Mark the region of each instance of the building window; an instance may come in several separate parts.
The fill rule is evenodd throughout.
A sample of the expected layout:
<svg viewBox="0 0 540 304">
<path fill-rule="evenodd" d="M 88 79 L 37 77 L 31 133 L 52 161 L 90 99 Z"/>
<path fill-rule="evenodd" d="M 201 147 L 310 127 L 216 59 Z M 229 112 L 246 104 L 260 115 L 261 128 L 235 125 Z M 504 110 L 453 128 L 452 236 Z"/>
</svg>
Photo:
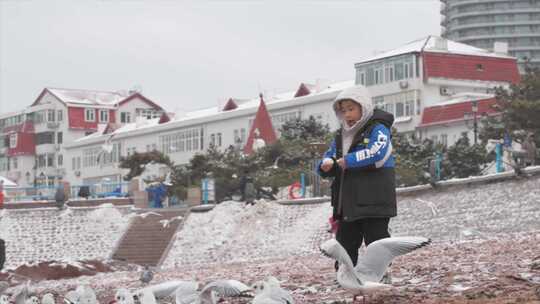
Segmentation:
<svg viewBox="0 0 540 304">
<path fill-rule="evenodd" d="M 55 122 L 55 110 L 48 110 L 47 113 L 47 122 Z"/>
<path fill-rule="evenodd" d="M 245 128 L 241 128 L 240 130 L 240 134 L 241 142 L 244 143 L 246 142 L 246 130 Z"/>
<path fill-rule="evenodd" d="M 46 167 L 46 158 L 44 154 L 41 154 L 37 156 L 37 166 L 38 168 L 42 168 Z"/>
<path fill-rule="evenodd" d="M 120 143 L 114 143 L 112 146 L 112 151 L 109 153 L 103 153 L 103 151 L 101 151 L 101 155 L 99 161 L 102 165 L 106 165 L 118 162 L 120 159 L 120 155 L 121 147 Z"/>
<path fill-rule="evenodd" d="M 161 111 L 157 111 L 152 109 L 136 109 L 136 116 L 140 117 L 144 117 L 147 119 L 159 118 L 161 115 Z"/>
<path fill-rule="evenodd" d="M 394 115 L 395 114 L 394 111 L 394 104 L 392 103 L 388 103 L 384 105 L 384 109 L 385 111 Z"/>
<path fill-rule="evenodd" d="M 12 157 L 12 169 L 18 169 L 18 160 L 15 156 L 13 159 Z"/>
<path fill-rule="evenodd" d="M 445 146 L 446 148 L 448 144 L 448 135 L 446 134 L 441 134 L 441 144 Z"/>
<path fill-rule="evenodd" d="M 131 113 L 129 112 L 121 112 L 120 117 L 121 123 L 130 123 L 131 121 Z"/>
<path fill-rule="evenodd" d="M 95 120 L 95 110 L 93 109 L 85 109 L 85 121 L 90 122 L 94 122 Z"/>
<path fill-rule="evenodd" d="M 50 153 L 49 152 L 46 156 L 47 162 L 47 167 L 54 167 L 54 154 Z"/>
<path fill-rule="evenodd" d="M 95 148 L 91 148 L 85 149 L 83 151 L 83 167 L 93 167 L 97 166 L 98 162 L 98 156 L 102 150 L 101 147 L 93 147 Z"/>
<path fill-rule="evenodd" d="M 58 156 L 57 162 L 59 163 L 57 163 L 59 167 L 63 166 L 63 156 L 64 155 L 60 154 Z"/>
<path fill-rule="evenodd" d="M 402 63 L 396 63 L 394 67 L 395 76 L 395 80 L 400 80 L 404 79 L 404 64 Z"/>
<path fill-rule="evenodd" d="M 0 171 L 7 171 L 8 169 L 8 158 L 2 157 L 0 157 Z"/>
<path fill-rule="evenodd" d="M 398 102 L 397 104 L 396 102 L 395 108 L 396 112 L 395 113 L 396 118 L 404 116 L 404 104 L 402 102 Z"/>
<path fill-rule="evenodd" d="M 407 79 L 409 78 L 409 65 L 410 64 L 406 63 L 404 65 L 404 78 Z"/>
<path fill-rule="evenodd" d="M 222 133 L 217 133 L 216 142 L 217 140 L 217 146 L 221 147 L 222 145 Z"/>
<path fill-rule="evenodd" d="M 54 132 L 39 132 L 41 133 L 36 133 L 35 136 L 36 145 L 49 144 L 54 144 Z"/>
<path fill-rule="evenodd" d="M 109 120 L 109 111 L 107 110 L 100 110 L 100 122 L 108 122 Z"/>
<path fill-rule="evenodd" d="M 407 100 L 405 103 L 405 116 L 413 116 L 414 114 L 414 101 L 412 100 Z"/>
<path fill-rule="evenodd" d="M 210 144 L 211 146 L 215 146 L 216 144 L 215 138 L 215 134 L 211 134 L 210 137 Z"/>
<path fill-rule="evenodd" d="M 62 132 L 58 132 L 57 135 L 57 144 L 62 144 L 63 142 L 63 134 Z"/>
<path fill-rule="evenodd" d="M 63 120 L 63 112 L 62 110 L 58 110 L 57 113 L 57 120 L 58 122 L 62 122 Z"/>
<path fill-rule="evenodd" d="M 16 133 L 9 135 L 9 147 L 13 149 L 17 147 L 17 133 Z"/>
<path fill-rule="evenodd" d="M 159 137 L 159 145 L 162 152 L 166 154 L 179 152 L 183 152 L 196 151 L 203 148 L 201 137 L 203 136 L 202 128 L 193 128 L 180 131 L 175 133 L 164 135 Z"/>
</svg>

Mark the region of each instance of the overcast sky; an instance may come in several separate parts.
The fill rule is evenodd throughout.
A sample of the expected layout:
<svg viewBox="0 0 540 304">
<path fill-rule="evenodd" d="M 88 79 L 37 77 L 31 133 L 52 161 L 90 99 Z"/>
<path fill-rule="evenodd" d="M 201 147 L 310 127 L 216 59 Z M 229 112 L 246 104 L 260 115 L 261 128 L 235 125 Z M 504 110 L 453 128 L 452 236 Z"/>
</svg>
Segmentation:
<svg viewBox="0 0 540 304">
<path fill-rule="evenodd" d="M 352 80 L 354 76 L 354 63 L 379 51 L 388 50 L 428 35 L 440 35 L 440 1 L 434 0 L 275 1 L 271 0 L 259 1 L 85 0 L 0 0 L 0 114 L 23 109 L 33 102 L 44 87 L 53 87 L 111 91 L 124 90 L 139 86 L 143 94 L 173 112 L 192 110 L 214 106 L 226 98 L 254 98 L 260 90 L 269 94 L 295 90 L 301 82 L 315 83 L 319 79 L 330 81 Z"/>
</svg>

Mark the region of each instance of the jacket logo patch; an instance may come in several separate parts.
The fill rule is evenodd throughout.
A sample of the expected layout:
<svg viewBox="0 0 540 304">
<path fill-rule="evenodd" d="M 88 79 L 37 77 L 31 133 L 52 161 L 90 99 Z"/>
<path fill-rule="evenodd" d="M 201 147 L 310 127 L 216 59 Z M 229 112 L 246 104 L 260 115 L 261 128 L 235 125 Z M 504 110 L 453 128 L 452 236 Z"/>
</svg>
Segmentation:
<svg viewBox="0 0 540 304">
<path fill-rule="evenodd" d="M 356 159 L 358 162 L 363 160 L 368 159 L 376 155 L 380 154 L 382 149 L 387 145 L 388 137 L 382 131 L 378 131 L 377 137 L 377 141 L 369 148 L 358 151 L 355 153 Z"/>
</svg>

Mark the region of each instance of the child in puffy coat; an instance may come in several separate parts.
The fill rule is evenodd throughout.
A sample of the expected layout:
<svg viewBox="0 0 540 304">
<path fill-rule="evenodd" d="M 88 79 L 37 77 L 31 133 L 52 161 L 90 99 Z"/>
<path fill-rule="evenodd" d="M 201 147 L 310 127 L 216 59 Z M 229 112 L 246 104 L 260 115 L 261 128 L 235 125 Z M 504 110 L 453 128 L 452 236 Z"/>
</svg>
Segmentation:
<svg viewBox="0 0 540 304">
<path fill-rule="evenodd" d="M 333 107 L 336 114 L 341 123 L 341 127 L 319 165 L 318 172 L 322 177 L 333 177 L 331 201 L 333 209 L 333 220 L 337 222 L 336 240 L 345 248 L 355 265 L 358 258 L 358 251 L 362 244 L 367 245 L 376 240 L 389 237 L 388 227 L 390 218 L 397 215 L 395 184 L 394 158 L 392 154 L 391 129 L 394 119 L 392 114 L 373 107 L 371 96 L 364 86 L 355 86 L 342 91 L 334 101 Z"/>
</svg>

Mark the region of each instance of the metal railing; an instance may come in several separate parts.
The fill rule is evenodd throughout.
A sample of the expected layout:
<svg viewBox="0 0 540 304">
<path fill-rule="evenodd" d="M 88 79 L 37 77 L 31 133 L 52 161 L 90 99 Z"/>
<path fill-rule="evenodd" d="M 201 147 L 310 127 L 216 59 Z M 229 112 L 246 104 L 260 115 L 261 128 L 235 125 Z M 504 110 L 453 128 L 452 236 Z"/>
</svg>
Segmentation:
<svg viewBox="0 0 540 304">
<path fill-rule="evenodd" d="M 102 183 L 92 184 L 74 185 L 70 186 L 70 198 L 96 198 L 119 197 L 128 197 L 129 182 L 120 182 L 118 183 Z M 55 194 L 58 186 L 54 185 L 53 186 L 46 185 L 42 186 L 30 187 L 6 187 L 4 188 L 6 195 L 5 202 L 42 201 L 51 201 L 55 199 Z"/>
</svg>

